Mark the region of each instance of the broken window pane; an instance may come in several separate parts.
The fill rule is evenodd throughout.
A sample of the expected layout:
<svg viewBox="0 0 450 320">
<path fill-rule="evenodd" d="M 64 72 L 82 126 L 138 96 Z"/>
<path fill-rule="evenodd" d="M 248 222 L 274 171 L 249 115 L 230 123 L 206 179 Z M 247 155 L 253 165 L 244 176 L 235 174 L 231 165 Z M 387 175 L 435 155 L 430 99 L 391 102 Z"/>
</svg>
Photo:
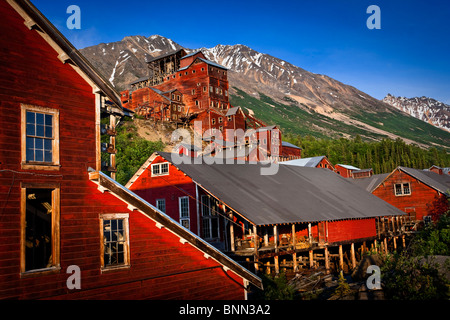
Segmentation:
<svg viewBox="0 0 450 320">
<path fill-rule="evenodd" d="M 53 189 L 26 189 L 26 214 L 25 247 L 25 271 L 52 267 L 52 193 Z"/>
</svg>

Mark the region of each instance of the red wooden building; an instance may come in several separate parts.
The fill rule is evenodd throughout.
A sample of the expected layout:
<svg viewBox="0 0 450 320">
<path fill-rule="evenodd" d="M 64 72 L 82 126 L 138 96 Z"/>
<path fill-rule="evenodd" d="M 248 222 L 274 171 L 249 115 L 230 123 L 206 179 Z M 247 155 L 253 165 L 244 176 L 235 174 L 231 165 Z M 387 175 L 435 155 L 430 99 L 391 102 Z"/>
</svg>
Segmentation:
<svg viewBox="0 0 450 320">
<path fill-rule="evenodd" d="M 398 167 L 388 174 L 374 175 L 369 178 L 352 180 L 354 183 L 359 185 L 368 191 L 404 212 L 413 220 L 423 220 L 428 214 L 428 208 L 438 196 L 449 197 L 450 183 L 450 179 L 448 175 L 440 175 L 434 172 L 403 167 Z"/>
<path fill-rule="evenodd" d="M 28 0 L 0 1 L 1 22 L 0 89 L 0 228 L 0 299 L 245 299 L 249 282 L 261 289 L 261 280 L 207 243 L 101 172 L 101 115 L 108 110 L 116 115 L 123 114 L 118 93 Z M 107 131 L 115 131 L 114 116 Z M 69 282 L 72 272 L 77 281 Z"/>
<path fill-rule="evenodd" d="M 394 237 L 400 236 L 401 216 L 403 212 L 373 196 L 331 171 L 297 166 L 281 166 L 275 175 L 261 175 L 262 164 L 214 163 L 207 159 L 178 158 L 176 154 L 155 152 L 125 186 L 147 201 L 163 210 L 176 221 L 215 246 L 240 259 L 249 258 L 257 271 L 264 271 L 268 266 L 278 272 L 280 267 L 278 256 L 287 261 L 285 265 L 295 270 L 306 262 L 310 267 L 320 263 L 329 270 L 332 253 L 340 258 L 337 262 L 342 268 L 344 264 L 342 250 L 351 251 L 350 269 L 356 262 L 355 252 L 363 253 L 368 244 L 385 239 L 388 227 Z M 363 249 L 354 249 L 357 244 L 363 245 Z M 386 225 L 385 220 L 393 222 Z"/>
<path fill-rule="evenodd" d="M 336 173 L 340 175 L 345 178 L 352 178 L 353 176 L 353 172 L 361 170 L 358 168 L 353 166 L 341 164 L 337 164 L 333 167 L 335 167 Z"/>
</svg>

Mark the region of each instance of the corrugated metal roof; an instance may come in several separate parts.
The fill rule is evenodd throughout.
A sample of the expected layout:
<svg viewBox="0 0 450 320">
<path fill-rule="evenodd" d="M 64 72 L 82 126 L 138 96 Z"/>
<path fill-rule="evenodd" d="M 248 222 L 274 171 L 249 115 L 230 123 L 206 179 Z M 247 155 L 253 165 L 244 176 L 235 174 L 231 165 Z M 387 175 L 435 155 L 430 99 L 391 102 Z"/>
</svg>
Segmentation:
<svg viewBox="0 0 450 320">
<path fill-rule="evenodd" d="M 445 176 L 447 175 L 440 175 L 436 173 L 432 172 L 428 172 L 421 170 L 404 167 L 399 167 L 397 168 L 414 177 L 438 191 L 445 194 L 449 194 L 450 184 L 450 179 Z"/>
<path fill-rule="evenodd" d="M 379 185 L 386 179 L 389 174 L 387 173 L 385 174 L 379 174 L 373 175 L 370 177 L 355 179 L 349 179 L 351 182 L 369 192 L 372 193 L 375 189 Z"/>
<path fill-rule="evenodd" d="M 280 164 L 287 165 L 297 166 L 306 167 L 316 167 L 324 157 L 325 156 L 318 156 L 316 157 L 304 158 L 286 161 L 280 162 Z"/>
<path fill-rule="evenodd" d="M 337 165 L 349 170 L 356 170 L 360 171 L 362 169 L 349 165 L 341 164 L 337 164 Z"/>
<path fill-rule="evenodd" d="M 294 166 L 279 166 L 277 174 L 271 175 L 261 175 L 262 164 L 207 164 L 203 161 L 202 164 L 176 164 L 178 168 L 190 177 L 198 184 L 251 222 L 257 225 L 264 225 L 337 220 L 395 215 L 400 215 L 404 213 L 386 202 L 369 193 L 342 177 L 329 170 Z M 171 162 L 171 153 L 157 152 L 164 158 Z"/>
<path fill-rule="evenodd" d="M 285 141 L 282 141 L 282 146 L 284 146 L 298 149 L 302 150 L 301 149 L 301 148 L 295 145 Z"/>
</svg>

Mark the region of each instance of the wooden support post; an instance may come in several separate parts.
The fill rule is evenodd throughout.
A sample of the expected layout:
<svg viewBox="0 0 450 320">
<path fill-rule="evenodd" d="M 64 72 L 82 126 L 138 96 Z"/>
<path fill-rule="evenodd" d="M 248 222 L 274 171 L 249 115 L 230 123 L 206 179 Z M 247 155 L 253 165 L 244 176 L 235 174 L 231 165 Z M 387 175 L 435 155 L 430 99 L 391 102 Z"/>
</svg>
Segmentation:
<svg viewBox="0 0 450 320">
<path fill-rule="evenodd" d="M 339 245 L 339 266 L 340 270 L 343 270 L 344 266 L 343 253 L 343 249 L 342 245 Z"/>
<path fill-rule="evenodd" d="M 293 272 L 297 272 L 298 265 L 297 260 L 297 253 L 294 251 L 293 255 L 292 253 L 293 267 Z"/>
<path fill-rule="evenodd" d="M 406 242 L 405 235 L 402 235 L 402 245 L 404 249 L 406 246 Z"/>
<path fill-rule="evenodd" d="M 310 246 L 312 243 L 312 234 L 311 227 L 311 223 L 308 223 L 308 235 Z"/>
<path fill-rule="evenodd" d="M 396 244 L 397 240 L 396 242 L 397 238 L 398 237 L 393 237 L 393 244 L 395 252 L 397 248 L 397 242 Z"/>
<path fill-rule="evenodd" d="M 231 251 L 234 252 L 235 252 L 235 243 L 234 228 L 234 224 L 233 215 L 231 212 L 230 217 L 230 243 Z"/>
<path fill-rule="evenodd" d="M 313 254 L 313 250 L 309 250 L 309 264 L 310 268 L 313 268 L 314 264 Z"/>
<path fill-rule="evenodd" d="M 325 247 L 324 251 L 326 252 L 324 252 L 325 258 L 325 265 L 326 273 L 328 274 L 330 271 L 329 258 L 329 254 L 328 247 Z"/>
<path fill-rule="evenodd" d="M 278 234 L 277 225 L 274 225 L 273 230 L 274 237 L 274 241 L 275 251 L 278 252 Z"/>
<path fill-rule="evenodd" d="M 295 224 L 292 224 L 292 245 L 295 251 L 296 245 L 296 237 L 295 228 Z"/>
<path fill-rule="evenodd" d="M 388 252 L 387 241 L 387 237 L 385 237 L 384 240 L 384 246 L 385 254 L 389 253 Z"/>
<path fill-rule="evenodd" d="M 275 255 L 274 257 L 275 273 L 278 274 L 279 274 L 279 259 L 278 255 Z"/>
<path fill-rule="evenodd" d="M 354 243 L 351 243 L 351 254 L 352 266 L 353 270 L 356 266 L 356 261 L 355 252 Z"/>
<path fill-rule="evenodd" d="M 257 227 L 255 224 L 253 227 L 253 235 L 254 253 L 254 259 L 255 273 L 258 273 L 259 268 L 258 263 L 258 255 L 259 243 L 259 239 L 257 233 Z"/>
<path fill-rule="evenodd" d="M 270 261 L 267 261 L 266 264 L 266 274 L 270 274 L 271 273 L 270 270 Z"/>
<path fill-rule="evenodd" d="M 264 246 L 268 246 L 269 244 L 269 239 L 267 227 L 265 227 L 264 240 Z"/>
<path fill-rule="evenodd" d="M 115 173 L 116 167 L 116 155 L 113 153 L 111 153 L 110 156 L 110 168 L 111 166 L 114 170 L 115 171 L 111 172 L 111 177 L 114 181 L 116 178 L 116 171 Z M 114 131 L 115 131 L 116 127 L 116 118 L 115 116 L 111 114 L 110 117 L 110 129 Z M 115 135 L 111 135 L 113 136 L 110 136 L 110 145 L 112 145 L 114 149 L 116 148 L 115 141 Z"/>
<path fill-rule="evenodd" d="M 375 238 L 373 245 L 375 253 L 376 252 L 378 252 L 377 244 L 378 246 L 377 241 Z"/>
</svg>

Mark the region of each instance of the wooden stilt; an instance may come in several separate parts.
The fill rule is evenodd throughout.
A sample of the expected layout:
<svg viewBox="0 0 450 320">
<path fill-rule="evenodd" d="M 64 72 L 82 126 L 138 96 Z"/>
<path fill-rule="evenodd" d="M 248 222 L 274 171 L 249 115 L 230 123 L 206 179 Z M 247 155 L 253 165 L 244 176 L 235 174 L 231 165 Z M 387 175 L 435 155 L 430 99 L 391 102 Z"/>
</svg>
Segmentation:
<svg viewBox="0 0 450 320">
<path fill-rule="evenodd" d="M 355 252 L 354 243 L 351 243 L 351 254 L 352 268 L 355 268 L 356 266 L 356 261 Z"/>
<path fill-rule="evenodd" d="M 325 258 L 325 265 L 326 273 L 328 274 L 330 271 L 329 258 L 329 254 L 328 247 L 325 247 L 324 251 L 326 252 L 324 252 Z"/>
<path fill-rule="evenodd" d="M 384 246 L 385 254 L 389 253 L 388 252 L 387 242 L 387 238 L 385 236 L 384 241 Z"/>
<path fill-rule="evenodd" d="M 313 268 L 314 264 L 313 254 L 313 250 L 309 250 L 309 262 L 310 268 Z"/>
<path fill-rule="evenodd" d="M 396 242 L 397 238 L 398 237 L 393 237 L 393 242 L 394 250 L 397 250 L 397 240 Z"/>
<path fill-rule="evenodd" d="M 274 257 L 275 273 L 278 274 L 279 274 L 279 258 L 277 254 L 275 257 L 274 255 Z"/>
<path fill-rule="evenodd" d="M 342 245 L 339 245 L 339 266 L 340 270 L 343 270 L 344 265 L 343 254 L 343 249 Z"/>
<path fill-rule="evenodd" d="M 297 272 L 298 266 L 297 258 L 297 254 L 295 251 L 292 255 L 293 265 L 293 271 L 296 272 Z"/>
</svg>

